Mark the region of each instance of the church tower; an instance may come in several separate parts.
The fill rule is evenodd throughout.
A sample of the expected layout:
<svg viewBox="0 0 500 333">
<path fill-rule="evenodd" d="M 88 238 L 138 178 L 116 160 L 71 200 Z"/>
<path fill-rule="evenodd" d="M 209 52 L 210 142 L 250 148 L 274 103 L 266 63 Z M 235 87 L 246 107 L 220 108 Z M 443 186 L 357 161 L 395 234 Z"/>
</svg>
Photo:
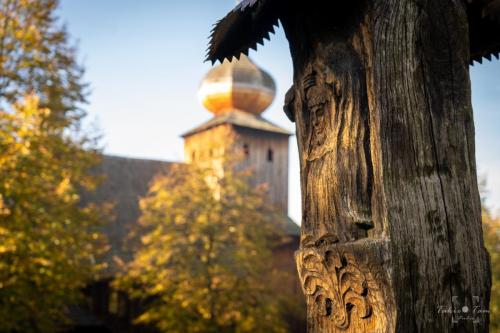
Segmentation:
<svg viewBox="0 0 500 333">
<path fill-rule="evenodd" d="M 290 133 L 265 119 L 261 115 L 271 104 L 275 96 L 276 88 L 274 81 L 270 75 L 258 67 L 247 57 L 242 55 L 239 61 L 226 62 L 211 69 L 202 81 L 199 90 L 199 98 L 204 107 L 213 114 L 213 118 L 184 134 L 185 144 L 185 156 L 186 162 L 212 162 L 223 155 L 237 151 L 241 153 L 243 166 L 251 168 L 253 172 L 252 185 L 267 184 L 270 201 L 287 217 L 288 207 L 288 154 Z M 227 149 L 227 143 L 231 141 L 231 149 Z"/>
</svg>

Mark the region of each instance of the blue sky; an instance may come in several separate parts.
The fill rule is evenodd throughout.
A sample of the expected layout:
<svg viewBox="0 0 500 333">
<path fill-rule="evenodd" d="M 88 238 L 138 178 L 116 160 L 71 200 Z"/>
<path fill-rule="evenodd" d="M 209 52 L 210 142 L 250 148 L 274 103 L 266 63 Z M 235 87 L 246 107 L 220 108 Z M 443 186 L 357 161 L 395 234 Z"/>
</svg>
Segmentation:
<svg viewBox="0 0 500 333">
<path fill-rule="evenodd" d="M 61 0 L 60 16 L 79 47 L 79 55 L 87 71 L 86 80 L 90 83 L 92 92 L 86 109 L 104 134 L 103 142 L 106 153 L 124 156 L 179 161 L 183 160 L 183 146 L 180 134 L 211 118 L 199 103 L 195 95 L 200 81 L 211 65 L 203 62 L 210 29 L 213 23 L 234 6 L 235 0 L 143 0 Z M 471 69 L 476 128 L 477 157 L 479 173 L 487 177 L 489 190 L 488 204 L 500 210 L 500 79 L 500 60 L 475 66 Z M 281 110 L 284 94 L 292 83 L 292 66 L 287 43 L 281 28 L 270 42 L 250 55 L 254 61 L 273 75 L 277 83 L 278 93 L 274 103 L 263 116 L 292 131 L 293 127 Z M 290 141 L 290 183 L 289 204 L 291 217 L 300 223 L 300 191 L 298 157 L 295 139 Z"/>
</svg>

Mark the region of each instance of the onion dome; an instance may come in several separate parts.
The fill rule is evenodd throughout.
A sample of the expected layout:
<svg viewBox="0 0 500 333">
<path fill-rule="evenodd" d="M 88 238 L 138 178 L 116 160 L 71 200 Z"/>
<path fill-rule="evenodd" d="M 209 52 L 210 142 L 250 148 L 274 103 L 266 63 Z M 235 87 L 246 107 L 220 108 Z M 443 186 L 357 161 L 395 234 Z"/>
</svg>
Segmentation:
<svg viewBox="0 0 500 333">
<path fill-rule="evenodd" d="M 248 57 L 241 55 L 240 60 L 226 61 L 210 70 L 202 81 L 198 93 L 199 98 L 204 107 L 216 116 L 237 110 L 256 115 L 259 115 L 269 107 L 274 99 L 276 92 L 276 87 L 274 81 L 270 75 L 255 65 Z"/>
</svg>

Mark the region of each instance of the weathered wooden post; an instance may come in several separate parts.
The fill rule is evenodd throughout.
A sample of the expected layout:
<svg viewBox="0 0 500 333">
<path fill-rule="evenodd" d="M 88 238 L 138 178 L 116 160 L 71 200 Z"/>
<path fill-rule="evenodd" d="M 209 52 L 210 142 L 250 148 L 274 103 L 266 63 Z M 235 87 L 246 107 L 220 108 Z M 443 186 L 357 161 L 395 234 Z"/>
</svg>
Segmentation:
<svg viewBox="0 0 500 333">
<path fill-rule="evenodd" d="M 238 56 L 262 41 L 280 20 L 289 41 L 294 68 L 294 83 L 287 94 L 284 109 L 289 118 L 296 123 L 300 156 L 303 212 L 301 247 L 296 256 L 299 273 L 308 302 L 308 332 L 487 332 L 490 285 L 489 259 L 483 245 L 480 202 L 476 177 L 473 117 L 471 103 L 469 72 L 469 61 L 497 55 L 500 50 L 500 26 L 493 16 L 499 14 L 500 0 L 364 0 L 350 1 L 248 0 L 241 3 L 216 25 L 207 59 L 214 61 Z"/>
</svg>

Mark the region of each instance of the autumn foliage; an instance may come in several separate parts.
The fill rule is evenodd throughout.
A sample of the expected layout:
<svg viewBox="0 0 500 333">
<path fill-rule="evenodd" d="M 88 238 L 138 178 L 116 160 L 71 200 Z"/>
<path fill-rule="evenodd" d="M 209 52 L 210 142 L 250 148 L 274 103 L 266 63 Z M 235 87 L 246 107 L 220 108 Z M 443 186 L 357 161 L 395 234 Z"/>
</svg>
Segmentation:
<svg viewBox="0 0 500 333">
<path fill-rule="evenodd" d="M 214 169 L 192 165 L 186 165 L 175 168 L 165 175 L 158 177 L 152 185 L 148 196 L 141 200 L 141 245 L 133 261 L 115 285 L 128 291 L 132 297 L 143 301 L 147 304 L 145 310 L 137 319 L 138 323 L 154 324 L 161 332 L 285 332 L 285 325 L 280 314 L 280 295 L 275 295 L 273 281 L 280 276 L 273 266 L 271 247 L 284 239 L 278 216 L 265 202 L 265 194 L 258 189 L 252 189 L 243 173 L 227 168 L 222 174 Z"/>
<path fill-rule="evenodd" d="M 101 251 L 102 238 L 97 227 L 105 220 L 97 208 L 80 204 L 78 192 L 82 189 L 91 189 L 97 185 L 97 179 L 89 175 L 89 169 L 100 161 L 95 139 L 81 130 L 81 122 L 86 113 L 79 106 L 85 102 L 85 85 L 82 81 L 82 70 L 76 63 L 74 49 L 69 45 L 66 31 L 58 25 L 54 13 L 58 1 L 48 0 L 0 0 L 0 332 L 52 332 L 69 322 L 68 308 L 80 299 L 80 291 L 99 268 L 95 263 Z"/>
<path fill-rule="evenodd" d="M 490 333 L 500 333 L 500 218 L 492 216 L 488 210 L 483 210 L 483 229 L 485 244 L 490 256 L 492 271 L 492 284 L 490 310 Z"/>
</svg>

